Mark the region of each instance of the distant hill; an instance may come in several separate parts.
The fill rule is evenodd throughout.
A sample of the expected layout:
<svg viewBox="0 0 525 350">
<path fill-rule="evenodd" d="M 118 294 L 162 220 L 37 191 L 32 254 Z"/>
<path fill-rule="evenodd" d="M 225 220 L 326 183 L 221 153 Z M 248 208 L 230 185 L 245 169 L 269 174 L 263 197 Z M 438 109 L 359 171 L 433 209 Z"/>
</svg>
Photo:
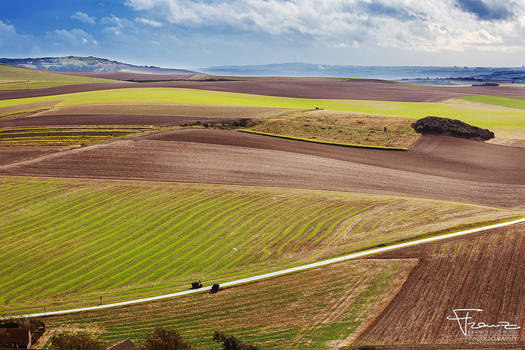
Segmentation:
<svg viewBox="0 0 525 350">
<path fill-rule="evenodd" d="M 139 66 L 102 58 L 92 57 L 68 56 L 66 57 L 53 57 L 31 58 L 0 58 L 0 63 L 4 63 L 8 65 L 19 67 L 55 71 L 78 72 L 112 72 L 146 73 L 153 74 L 176 74 L 181 75 L 188 74 L 188 75 L 197 73 L 191 71 L 179 69 L 169 69 L 152 66 Z"/>
<path fill-rule="evenodd" d="M 199 69 L 201 72 L 218 75 L 249 76 L 289 76 L 334 77 L 397 80 L 407 80 L 444 79 L 486 81 L 512 81 L 517 82 L 525 80 L 525 68 L 466 67 L 406 66 L 367 66 L 345 65 L 327 65 L 304 63 L 282 63 L 276 64 L 233 66 L 215 66 Z"/>
</svg>

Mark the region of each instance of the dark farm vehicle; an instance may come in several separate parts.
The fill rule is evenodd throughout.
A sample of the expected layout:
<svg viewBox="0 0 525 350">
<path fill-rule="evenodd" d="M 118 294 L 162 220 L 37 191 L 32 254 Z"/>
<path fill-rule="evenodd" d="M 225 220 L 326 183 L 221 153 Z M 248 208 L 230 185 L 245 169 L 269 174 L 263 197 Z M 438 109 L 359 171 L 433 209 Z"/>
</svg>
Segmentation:
<svg viewBox="0 0 525 350">
<path fill-rule="evenodd" d="M 197 282 L 192 282 L 191 287 L 191 289 L 199 289 L 203 287 L 203 286 L 200 280 Z"/>
<path fill-rule="evenodd" d="M 213 284 L 211 289 L 210 292 L 211 293 L 213 294 L 218 292 L 219 290 L 219 284 Z"/>
</svg>

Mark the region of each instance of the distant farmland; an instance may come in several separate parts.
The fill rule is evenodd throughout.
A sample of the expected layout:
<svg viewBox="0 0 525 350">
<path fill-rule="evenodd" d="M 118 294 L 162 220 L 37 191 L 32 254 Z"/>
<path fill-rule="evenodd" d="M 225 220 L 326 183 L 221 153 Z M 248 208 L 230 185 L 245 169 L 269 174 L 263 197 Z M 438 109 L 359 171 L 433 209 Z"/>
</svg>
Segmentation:
<svg viewBox="0 0 525 350">
<path fill-rule="evenodd" d="M 222 330 L 263 349 L 301 348 L 316 349 L 326 349 L 350 344 L 357 330 L 363 329 L 387 305 L 416 263 L 417 259 L 394 260 L 360 260 L 346 262 L 235 288 L 226 289 L 214 295 L 200 294 L 166 301 L 110 310 L 55 317 L 45 319 L 46 325 L 51 331 L 62 328 L 90 333 L 110 345 L 127 338 L 140 342 L 155 326 L 163 326 L 177 330 L 198 349 L 220 349 L 219 345 L 211 340 L 214 330 Z"/>
<path fill-rule="evenodd" d="M 40 89 L 45 88 L 50 88 L 59 86 L 70 85 L 94 83 L 108 83 L 117 82 L 112 80 L 61 74 L 58 72 L 50 72 L 37 70 L 33 70 L 15 67 L 4 65 L 0 65 L 0 90 Z"/>
<path fill-rule="evenodd" d="M 412 118 L 419 118 L 430 115 L 435 115 L 458 119 L 483 128 L 514 129 L 525 128 L 525 111 L 519 108 L 507 108 L 513 99 L 504 99 L 504 106 L 488 103 L 482 98 L 474 102 L 457 99 L 437 103 L 417 102 L 395 102 L 389 101 L 292 98 L 271 96 L 189 89 L 177 88 L 125 88 L 100 91 L 84 92 L 38 97 L 4 100 L 0 100 L 0 111 L 5 107 L 19 106 L 43 102 L 56 101 L 56 106 L 70 106 L 88 104 L 136 103 L 140 101 L 152 103 L 162 103 L 204 105 L 243 106 L 275 108 L 310 109 L 317 107 L 332 110 Z M 517 101 L 511 105 L 519 106 L 521 102 Z"/>
<path fill-rule="evenodd" d="M 515 216 L 513 212 L 460 204 L 404 198 L 289 189 L 273 189 L 211 185 L 170 184 L 115 181 L 1 178 L 0 183 L 1 257 L 5 267 L 0 280 L 1 308 L 3 313 L 14 313 L 49 310 L 74 306 L 98 304 L 100 296 L 106 302 L 165 293 L 187 288 L 191 280 L 202 279 L 205 284 L 229 280 L 313 261 L 437 231 Z"/>
</svg>

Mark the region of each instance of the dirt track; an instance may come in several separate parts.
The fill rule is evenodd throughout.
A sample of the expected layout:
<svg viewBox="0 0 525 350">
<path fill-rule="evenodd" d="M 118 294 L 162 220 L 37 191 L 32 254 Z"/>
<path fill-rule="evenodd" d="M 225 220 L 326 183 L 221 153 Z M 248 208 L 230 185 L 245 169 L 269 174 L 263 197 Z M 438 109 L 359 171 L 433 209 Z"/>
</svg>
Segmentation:
<svg viewBox="0 0 525 350">
<path fill-rule="evenodd" d="M 472 313 L 473 321 L 495 324 L 500 321 L 507 321 L 522 327 L 516 331 L 517 340 L 508 342 L 509 345 L 525 344 L 525 268 L 525 223 L 484 232 L 472 236 L 385 253 L 373 258 L 420 258 L 420 262 L 412 272 L 403 288 L 376 321 L 362 334 L 356 343 L 369 345 L 446 344 L 465 344 L 468 340 L 461 332 L 456 321 L 446 320 L 447 316 L 453 316 L 453 309 L 464 308 L 476 308 L 483 309 L 482 313 Z M 489 330 L 501 334 L 512 334 L 510 330 L 504 331 L 500 329 Z M 498 347 L 504 346 L 505 342 L 497 341 Z M 481 344 L 488 345 L 486 341 Z"/>
<path fill-rule="evenodd" d="M 175 87 L 255 94 L 263 95 L 304 98 L 348 99 L 423 102 L 437 102 L 456 97 L 475 95 L 489 95 L 525 98 L 525 89 L 510 87 L 446 87 L 420 86 L 378 80 L 312 79 L 276 79 L 256 79 L 221 81 L 187 81 L 128 83 L 100 83 L 65 86 L 45 89 L 0 91 L 0 100 L 7 99 L 52 95 L 77 92 L 122 88 L 153 87 Z"/>
<path fill-rule="evenodd" d="M 21 175 L 134 179 L 266 186 L 303 188 L 402 195 L 456 201 L 508 208 L 513 207 L 525 208 L 525 183 L 519 169 L 502 170 L 501 175 L 491 175 L 493 169 L 480 167 L 484 156 L 465 153 L 465 165 L 456 159 L 457 155 L 451 150 L 448 159 L 440 160 L 440 145 L 449 142 L 449 138 L 430 138 L 422 144 L 420 152 L 434 153 L 432 161 L 418 164 L 418 156 L 410 156 L 410 152 L 370 151 L 311 144 L 268 137 L 272 149 L 233 146 L 216 143 L 161 141 L 174 135 L 167 134 L 129 140 L 124 140 L 53 156 L 19 165 L 0 169 L 0 173 Z M 212 131 L 209 135 L 222 135 L 222 143 L 235 143 L 239 135 L 235 132 Z M 243 135 L 253 142 L 267 142 L 258 139 L 265 136 Z M 501 164 L 512 168 L 509 158 L 504 158 Z M 364 158 L 368 158 L 381 165 L 367 164 Z M 445 177 L 445 173 L 460 174 L 455 177 Z M 400 157 L 408 157 L 405 165 Z M 523 164 L 515 159 L 512 164 Z M 477 165 L 479 169 L 473 169 L 473 165 Z M 499 152 L 494 151 L 496 159 Z M 465 176 L 469 179 L 457 179 Z M 283 151 L 287 146 L 289 151 Z"/>
</svg>

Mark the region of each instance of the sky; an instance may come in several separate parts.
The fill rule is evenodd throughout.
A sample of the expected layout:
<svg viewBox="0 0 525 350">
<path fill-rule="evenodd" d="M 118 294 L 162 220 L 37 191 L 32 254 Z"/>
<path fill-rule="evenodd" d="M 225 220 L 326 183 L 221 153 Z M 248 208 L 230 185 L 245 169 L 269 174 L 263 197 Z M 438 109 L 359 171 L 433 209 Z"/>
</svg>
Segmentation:
<svg viewBox="0 0 525 350">
<path fill-rule="evenodd" d="M 225 65 L 245 65 L 292 62 L 344 65 L 510 66 L 515 67 L 525 65 L 525 0 L 173 0 L 28 0 L 16 1 L 0 0 L 0 56 L 13 58 L 74 55 L 103 57 L 128 63 L 176 68 L 194 68 Z"/>
</svg>

